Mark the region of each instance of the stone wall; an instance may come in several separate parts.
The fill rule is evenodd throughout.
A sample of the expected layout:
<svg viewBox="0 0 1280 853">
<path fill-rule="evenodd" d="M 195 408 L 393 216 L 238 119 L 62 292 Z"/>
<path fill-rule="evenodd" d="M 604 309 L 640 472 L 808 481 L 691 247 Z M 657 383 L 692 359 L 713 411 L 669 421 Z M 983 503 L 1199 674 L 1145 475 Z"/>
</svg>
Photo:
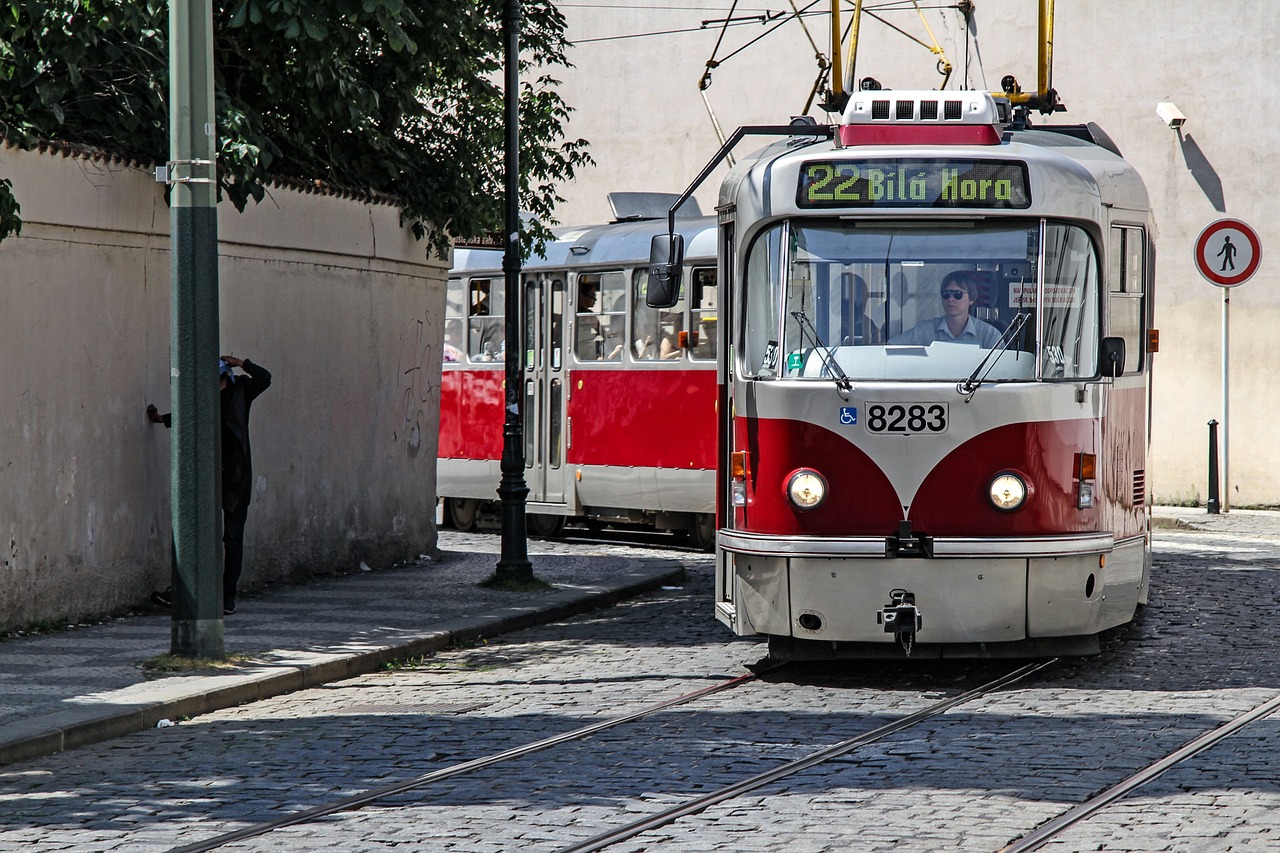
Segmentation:
<svg viewBox="0 0 1280 853">
<path fill-rule="evenodd" d="M 149 590 L 168 586 L 170 570 L 170 433 L 145 419 L 146 403 L 170 410 L 170 288 L 169 215 L 162 188 L 145 169 L 98 156 L 29 152 L 0 147 L 0 176 L 12 179 L 24 222 L 23 233 L 0 244 L 0 630 L 118 612 L 146 600 Z M 374 568 L 413 558 L 435 547 L 435 458 L 441 328 L 446 266 L 399 224 L 397 208 L 381 203 L 280 188 L 242 214 L 224 202 L 218 212 L 221 350 L 259 362 L 273 373 L 273 386 L 253 405 L 254 493 L 247 531 L 243 589 L 309 573 L 356 570 L 362 560 Z"/>
</svg>

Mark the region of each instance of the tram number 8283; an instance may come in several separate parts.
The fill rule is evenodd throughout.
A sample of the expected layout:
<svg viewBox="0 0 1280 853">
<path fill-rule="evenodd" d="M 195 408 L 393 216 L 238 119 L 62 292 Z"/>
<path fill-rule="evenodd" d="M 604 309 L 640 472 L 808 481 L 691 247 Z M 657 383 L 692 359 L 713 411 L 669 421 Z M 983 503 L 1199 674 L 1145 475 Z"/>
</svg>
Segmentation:
<svg viewBox="0 0 1280 853">
<path fill-rule="evenodd" d="M 939 434 L 947 431 L 948 421 L 948 406 L 943 403 L 909 404 L 901 403 L 876 404 L 867 406 L 865 424 L 868 431 L 875 433 L 906 434 Z"/>
</svg>

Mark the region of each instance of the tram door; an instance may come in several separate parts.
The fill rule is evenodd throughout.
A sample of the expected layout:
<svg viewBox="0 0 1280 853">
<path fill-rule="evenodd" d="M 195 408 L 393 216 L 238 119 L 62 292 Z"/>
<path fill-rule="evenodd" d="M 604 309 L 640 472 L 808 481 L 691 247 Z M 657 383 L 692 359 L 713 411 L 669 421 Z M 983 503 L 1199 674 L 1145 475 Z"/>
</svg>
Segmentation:
<svg viewBox="0 0 1280 853">
<path fill-rule="evenodd" d="M 563 502 L 565 494 L 564 480 L 565 352 L 563 341 L 566 272 L 552 272 L 526 276 L 524 280 L 525 336 L 523 423 L 528 500 L 532 502 Z"/>
</svg>

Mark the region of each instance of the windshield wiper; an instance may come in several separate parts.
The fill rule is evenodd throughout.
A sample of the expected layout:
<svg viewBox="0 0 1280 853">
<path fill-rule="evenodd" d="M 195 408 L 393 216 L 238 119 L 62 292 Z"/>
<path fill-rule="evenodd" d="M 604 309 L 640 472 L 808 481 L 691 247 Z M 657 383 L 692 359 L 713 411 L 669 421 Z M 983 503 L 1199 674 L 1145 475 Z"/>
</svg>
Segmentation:
<svg viewBox="0 0 1280 853">
<path fill-rule="evenodd" d="M 852 382 L 835 359 L 834 355 L 823 341 L 803 310 L 790 312 L 800 325 L 802 333 L 807 333 L 819 354 L 827 371 L 834 376 L 837 387 L 845 392 L 853 390 Z"/>
<path fill-rule="evenodd" d="M 967 395 L 965 402 L 968 402 L 999 359 L 1008 348 L 1029 317 L 1027 312 L 1019 312 L 1002 335 L 997 347 L 991 350 L 968 378 L 957 385 L 958 392 Z M 985 369 L 989 361 L 991 366 Z"/>
</svg>

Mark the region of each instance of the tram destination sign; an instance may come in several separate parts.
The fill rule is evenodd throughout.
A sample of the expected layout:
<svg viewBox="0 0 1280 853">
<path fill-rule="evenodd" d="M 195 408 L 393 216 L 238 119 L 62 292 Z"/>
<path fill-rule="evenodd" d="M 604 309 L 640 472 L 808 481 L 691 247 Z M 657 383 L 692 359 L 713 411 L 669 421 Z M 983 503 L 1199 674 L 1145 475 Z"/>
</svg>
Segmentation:
<svg viewBox="0 0 1280 853">
<path fill-rule="evenodd" d="M 888 158 L 880 159 L 808 160 L 801 168 L 797 192 L 797 205 L 801 208 L 942 208 L 1024 209 L 1030 206 L 1031 196 L 1026 164 L 1020 161 L 954 158 Z"/>
</svg>

